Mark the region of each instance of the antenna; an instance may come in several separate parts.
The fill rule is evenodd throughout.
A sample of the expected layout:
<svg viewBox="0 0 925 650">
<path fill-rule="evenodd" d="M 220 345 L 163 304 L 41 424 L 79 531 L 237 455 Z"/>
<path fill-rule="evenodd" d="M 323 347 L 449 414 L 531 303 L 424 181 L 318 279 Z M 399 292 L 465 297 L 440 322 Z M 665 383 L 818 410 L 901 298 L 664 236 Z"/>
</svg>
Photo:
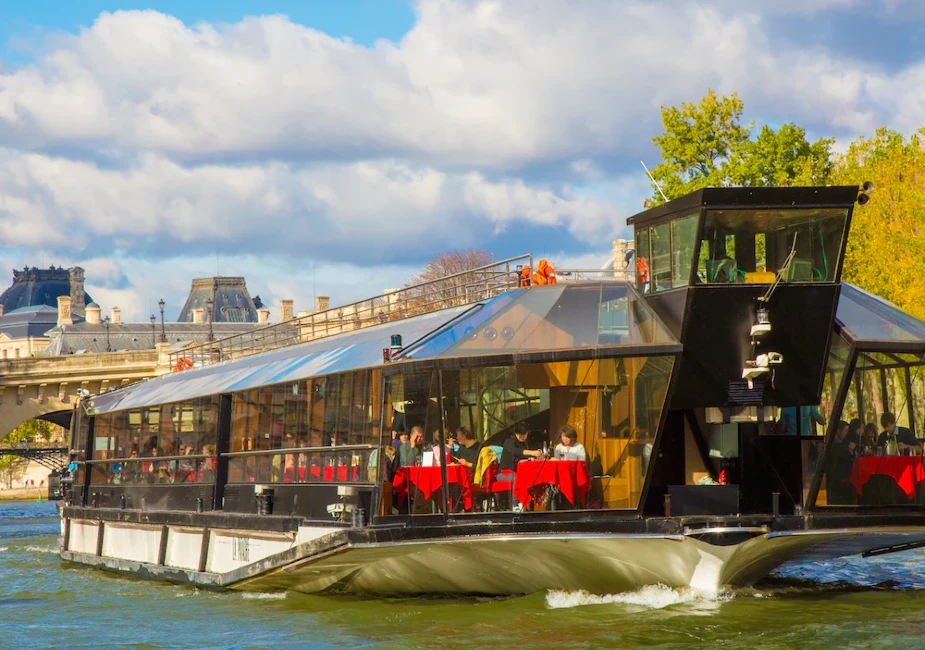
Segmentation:
<svg viewBox="0 0 925 650">
<path fill-rule="evenodd" d="M 644 169 L 648 177 L 658 190 L 665 202 L 668 202 L 669 200 L 658 183 L 654 178 L 643 161 L 639 160 Z"/>
<path fill-rule="evenodd" d="M 775 280 L 769 288 L 765 295 L 759 298 L 759 302 L 767 304 L 786 273 L 787 273 L 796 253 L 796 245 L 798 232 L 795 232 L 794 235 L 791 249 L 787 257 L 777 273 Z"/>
</svg>

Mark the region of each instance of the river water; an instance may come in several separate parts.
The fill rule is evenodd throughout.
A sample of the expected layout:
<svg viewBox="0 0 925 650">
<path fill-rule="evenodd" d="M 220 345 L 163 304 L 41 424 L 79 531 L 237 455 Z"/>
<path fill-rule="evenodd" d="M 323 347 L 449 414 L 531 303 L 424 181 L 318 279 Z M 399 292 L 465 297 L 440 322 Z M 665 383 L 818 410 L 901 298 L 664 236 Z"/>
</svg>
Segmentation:
<svg viewBox="0 0 925 650">
<path fill-rule="evenodd" d="M 626 594 L 544 593 L 509 599 L 409 599 L 371 600 L 297 595 L 216 593 L 124 578 L 64 564 L 56 555 L 59 527 L 54 503 L 0 503 L 0 648 L 401 648 L 715 648 L 780 649 L 803 648 L 925 648 L 925 551 L 914 551 L 866 560 L 851 558 L 824 564 L 789 565 L 760 587 L 713 594 L 653 587 Z"/>
</svg>

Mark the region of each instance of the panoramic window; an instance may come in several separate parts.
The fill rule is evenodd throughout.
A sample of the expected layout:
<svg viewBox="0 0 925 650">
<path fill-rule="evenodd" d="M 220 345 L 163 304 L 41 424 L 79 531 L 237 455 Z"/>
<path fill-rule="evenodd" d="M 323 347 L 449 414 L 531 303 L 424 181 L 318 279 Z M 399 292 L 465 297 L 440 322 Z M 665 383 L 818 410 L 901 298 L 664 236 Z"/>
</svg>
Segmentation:
<svg viewBox="0 0 925 650">
<path fill-rule="evenodd" d="M 460 369 L 394 379 L 395 403 L 406 409 L 400 420 L 425 428 L 424 451 L 439 450 L 440 422 L 445 422 L 448 440 L 447 453 L 448 508 L 457 514 L 568 509 L 632 509 L 638 506 L 674 360 L 669 356 L 540 363 Z M 442 484 L 437 451 L 420 468 L 400 470 L 386 486 L 382 514 L 408 514 L 440 512 L 444 504 L 433 487 Z M 404 505 L 408 490 L 420 489 L 418 505 Z M 438 386 L 444 392 L 439 400 Z M 411 461 L 400 460 L 399 467 Z"/>
<path fill-rule="evenodd" d="M 781 280 L 788 282 L 834 282 L 838 276 L 838 264 L 847 218 L 847 208 L 831 209 L 776 209 L 708 210 L 706 214 L 698 258 L 697 278 L 699 282 L 714 284 L 739 283 L 772 283 L 775 275 L 793 254 L 787 270 Z"/>
<path fill-rule="evenodd" d="M 120 485 L 199 483 L 210 483 L 214 481 L 215 458 L 217 438 L 218 397 L 206 397 L 187 402 L 101 414 L 95 417 L 92 456 L 94 460 L 91 481 L 93 485 Z"/>
</svg>

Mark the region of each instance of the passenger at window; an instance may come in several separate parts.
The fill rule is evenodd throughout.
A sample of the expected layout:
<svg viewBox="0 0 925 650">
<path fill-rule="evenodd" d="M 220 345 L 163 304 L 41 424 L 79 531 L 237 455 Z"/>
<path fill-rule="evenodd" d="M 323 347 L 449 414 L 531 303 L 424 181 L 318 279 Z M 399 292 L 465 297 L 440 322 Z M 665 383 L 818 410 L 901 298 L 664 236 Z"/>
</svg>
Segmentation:
<svg viewBox="0 0 925 650">
<path fill-rule="evenodd" d="M 538 458 L 542 456 L 542 450 L 535 447 L 528 442 L 529 432 L 523 423 L 518 423 L 514 429 L 514 435 L 506 439 L 503 444 L 501 457 L 499 465 L 499 470 L 516 470 L 517 463 L 528 458 Z M 505 480 L 503 474 L 499 474 L 498 480 Z"/>
<path fill-rule="evenodd" d="M 850 477 L 856 452 L 858 439 L 850 430 L 849 424 L 844 421 L 839 421 L 836 427 L 835 436 L 829 456 L 826 477 L 826 484 L 828 503 L 834 505 L 847 505 L 855 503 L 856 491 L 850 482 Z"/>
<path fill-rule="evenodd" d="M 573 427 L 566 425 L 560 429 L 560 434 L 561 442 L 555 448 L 554 453 L 556 459 L 563 460 L 576 460 L 587 461 L 586 449 L 581 444 L 577 442 L 577 433 Z"/>
<path fill-rule="evenodd" d="M 454 452 L 454 457 L 457 462 L 471 469 L 476 466 L 481 448 L 480 444 L 469 430 L 465 428 L 459 428 L 456 433 L 459 449 Z"/>
<path fill-rule="evenodd" d="M 881 426 L 884 428 L 878 440 L 878 445 L 886 447 L 890 442 L 896 441 L 899 455 L 912 454 L 922 454 L 922 445 L 914 436 L 910 429 L 896 426 L 896 419 L 895 415 L 889 412 L 885 412 L 881 417 Z"/>
<path fill-rule="evenodd" d="M 781 409 L 781 414 L 778 423 L 778 432 L 783 434 L 792 435 L 805 435 L 803 436 L 816 435 L 813 424 L 826 425 L 826 418 L 821 414 L 816 406 L 802 406 L 800 407 L 785 407 Z M 798 429 L 798 412 L 800 420 Z"/>
<path fill-rule="evenodd" d="M 399 452 L 399 462 L 401 466 L 409 466 L 420 465 L 423 457 L 424 437 L 423 429 L 419 426 L 414 426 L 411 430 L 408 442 L 403 444 Z"/>
<path fill-rule="evenodd" d="M 875 427 L 870 430 L 866 429 L 859 418 L 855 418 L 849 423 L 848 430 L 848 436 L 853 436 L 856 441 L 857 448 L 856 455 L 868 455 L 872 454 L 877 442 L 877 432 Z"/>
<path fill-rule="evenodd" d="M 879 432 L 876 424 L 872 422 L 865 424 L 862 440 L 869 441 L 872 453 L 874 447 L 878 445 Z"/>
<path fill-rule="evenodd" d="M 400 451 L 403 445 L 407 444 L 410 440 L 410 433 L 406 431 L 398 432 L 398 437 L 393 440 L 391 445 L 397 454 L 400 454 Z"/>
</svg>

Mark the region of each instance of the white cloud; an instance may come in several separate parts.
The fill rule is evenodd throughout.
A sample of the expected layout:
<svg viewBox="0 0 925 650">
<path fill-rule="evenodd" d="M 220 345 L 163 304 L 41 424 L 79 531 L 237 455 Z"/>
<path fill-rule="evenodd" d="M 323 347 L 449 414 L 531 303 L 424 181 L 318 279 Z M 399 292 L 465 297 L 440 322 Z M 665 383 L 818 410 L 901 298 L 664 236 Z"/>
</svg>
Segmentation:
<svg viewBox="0 0 925 650">
<path fill-rule="evenodd" d="M 190 250 L 276 254 L 290 262 L 307 254 L 315 258 L 377 261 L 394 257 L 388 249 L 423 241 L 446 248 L 473 242 L 479 228 L 502 231 L 515 222 L 566 227 L 588 241 L 617 232 L 624 216 L 600 201 L 576 194 L 567 187 L 556 190 L 515 179 L 490 180 L 478 173 L 456 174 L 394 161 L 381 161 L 296 167 L 281 163 L 244 166 L 208 165 L 188 168 L 153 154 L 144 155 L 126 169 L 106 169 L 92 163 L 0 150 L 0 166 L 11 172 L 0 177 L 0 227 L 6 247 L 31 247 L 43 239 L 45 248 L 72 242 L 99 255 L 101 244 L 135 256 L 167 258 Z M 34 226 L 53 215 L 57 220 L 52 231 L 36 230 Z M 37 221 L 22 218 L 34 214 Z"/>
<path fill-rule="evenodd" d="M 591 251 L 607 250 L 613 236 L 626 236 L 625 217 L 639 210 L 651 189 L 636 160 L 653 157 L 650 138 L 660 131 L 658 106 L 696 99 L 709 87 L 742 95 L 748 113 L 804 124 L 820 136 L 836 135 L 840 144 L 883 123 L 908 132 L 918 127 L 925 112 L 925 60 L 894 72 L 771 32 L 769 16 L 859 10 L 858 0 L 802 0 L 684 3 L 665 0 L 627 0 L 619 3 L 507 0 L 420 0 L 415 25 L 399 42 L 380 41 L 369 47 L 331 37 L 280 16 L 247 18 L 231 25 L 189 25 L 154 11 L 104 13 L 86 30 L 49 39 L 32 64 L 0 70 L 0 239 L 19 267 L 44 254 L 86 265 L 93 296 L 142 319 L 158 296 L 182 303 L 191 277 L 212 275 L 216 250 L 228 275 L 240 272 L 274 309 L 279 298 L 295 298 L 297 311 L 311 304 L 313 280 L 338 303 L 400 284 L 431 254 L 451 248 L 479 246 L 503 233 L 519 242 L 532 225 L 565 228 Z M 555 240 L 545 245 L 562 259 L 592 263 Z M 307 274 L 311 259 L 319 264 L 312 278 Z M 905 0 L 882 0 L 893 10 Z"/>
<path fill-rule="evenodd" d="M 709 85 L 725 92 L 738 90 L 754 108 L 770 107 L 788 119 L 819 121 L 840 129 L 860 130 L 907 113 L 895 96 L 870 90 L 902 80 L 873 67 L 828 54 L 815 45 L 769 40 L 761 15 L 781 3 L 753 3 L 733 10 L 725 0 L 714 0 L 714 6 L 633 0 L 614 4 L 600 3 L 423 0 L 414 27 L 398 44 L 383 40 L 370 47 L 333 38 L 278 16 L 248 18 L 228 26 L 186 26 L 177 19 L 150 11 L 105 13 L 76 36 L 56 40 L 39 63 L 0 76 L 0 122 L 8 144 L 21 148 L 68 146 L 132 157 L 141 149 L 188 162 L 206 158 L 365 159 L 381 155 L 444 165 L 510 168 L 542 161 L 587 158 L 645 145 L 657 127 L 658 105 L 699 97 Z M 851 0 L 787 2 L 784 11 L 815 11 L 853 5 Z"/>
</svg>

